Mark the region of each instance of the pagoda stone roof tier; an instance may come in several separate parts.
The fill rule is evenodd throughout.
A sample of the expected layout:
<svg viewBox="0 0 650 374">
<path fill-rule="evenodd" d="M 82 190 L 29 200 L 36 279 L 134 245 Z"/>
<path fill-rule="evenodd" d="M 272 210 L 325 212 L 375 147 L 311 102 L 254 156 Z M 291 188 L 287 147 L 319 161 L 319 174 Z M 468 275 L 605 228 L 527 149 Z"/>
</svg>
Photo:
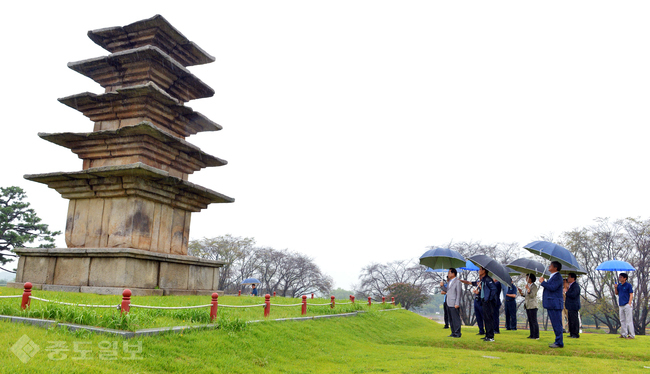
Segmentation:
<svg viewBox="0 0 650 374">
<path fill-rule="evenodd" d="M 176 136 L 184 138 L 199 132 L 222 130 L 221 126 L 213 122 L 201 114 L 184 105 L 161 89 L 154 83 L 150 82 L 146 84 L 117 89 L 113 91 L 98 95 L 87 92 L 58 99 L 64 104 L 83 113 L 87 117 L 96 123 L 95 130 L 106 130 L 129 126 L 145 121 L 150 122 Z"/>
<path fill-rule="evenodd" d="M 194 43 L 190 41 L 167 21 L 163 16 L 156 15 L 151 18 L 138 21 L 122 27 L 112 27 L 89 31 L 88 35 L 95 43 L 112 53 L 149 45 L 156 46 L 184 66 L 190 66 L 214 62 L 215 58 L 204 51 Z"/>
<path fill-rule="evenodd" d="M 46 184 L 60 193 L 63 198 L 70 199 L 115 198 L 134 196 L 150 200 L 191 212 L 198 212 L 211 203 L 231 203 L 235 200 L 227 196 L 172 176 L 166 172 L 141 163 L 127 165 L 95 168 L 77 172 L 60 172 L 41 174 L 25 175 L 24 178 L 33 181 Z"/>
<path fill-rule="evenodd" d="M 114 130 L 108 130 L 85 133 L 38 133 L 40 137 L 53 143 L 70 149 L 84 161 L 84 169 L 102 166 L 114 166 L 139 162 L 168 172 L 173 176 L 186 180 L 188 175 L 203 168 L 226 165 L 227 161 L 218 158 L 205 153 L 198 147 L 182 139 L 166 133 L 149 123 L 144 122 L 134 126 L 124 127 Z"/>
<path fill-rule="evenodd" d="M 160 49 L 154 46 L 145 46 L 111 54 L 106 56 L 75 62 L 68 63 L 68 67 L 94 80 L 109 92 L 125 87 L 145 84 L 149 82 L 153 82 L 169 94 L 180 101 L 185 102 L 196 99 L 214 96 L 214 90 L 204 83 L 183 66 Z"/>
</svg>

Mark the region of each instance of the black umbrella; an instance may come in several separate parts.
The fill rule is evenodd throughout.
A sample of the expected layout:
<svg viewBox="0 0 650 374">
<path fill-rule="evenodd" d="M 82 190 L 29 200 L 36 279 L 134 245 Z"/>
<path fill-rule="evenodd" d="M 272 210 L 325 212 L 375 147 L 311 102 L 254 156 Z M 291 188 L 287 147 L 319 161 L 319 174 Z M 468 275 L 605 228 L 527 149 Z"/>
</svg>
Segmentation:
<svg viewBox="0 0 650 374">
<path fill-rule="evenodd" d="M 502 284 L 509 285 L 513 282 L 506 267 L 501 264 L 497 261 L 485 255 L 475 255 L 467 259 L 476 265 L 476 266 L 485 268 L 495 278 L 501 282 Z"/>
<path fill-rule="evenodd" d="M 512 278 L 512 276 L 516 276 L 521 275 L 521 273 L 506 265 L 504 265 L 504 266 L 508 272 L 508 273 Z"/>
<path fill-rule="evenodd" d="M 545 265 L 537 261 L 530 259 L 524 258 L 520 258 L 513 261 L 509 264 L 507 266 L 521 273 L 526 274 L 533 273 L 536 277 L 545 276 L 550 276 Z"/>
</svg>

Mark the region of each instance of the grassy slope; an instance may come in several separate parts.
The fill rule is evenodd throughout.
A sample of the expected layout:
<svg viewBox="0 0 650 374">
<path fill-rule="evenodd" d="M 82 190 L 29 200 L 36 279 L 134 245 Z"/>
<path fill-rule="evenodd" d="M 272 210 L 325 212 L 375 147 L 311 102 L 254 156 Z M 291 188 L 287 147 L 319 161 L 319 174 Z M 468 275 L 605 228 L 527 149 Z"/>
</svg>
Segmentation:
<svg viewBox="0 0 650 374">
<path fill-rule="evenodd" d="M 63 372 L 127 372 L 154 373 L 163 371 L 174 372 L 232 372 L 239 373 L 262 372 L 340 372 L 361 373 L 384 372 L 409 373 L 434 373 L 453 368 L 453 372 L 513 372 L 536 373 L 571 372 L 650 372 L 645 366 L 650 367 L 650 338 L 642 336 L 633 341 L 618 339 L 613 335 L 583 334 L 579 340 L 567 339 L 565 350 L 552 350 L 546 347 L 553 340 L 551 332 L 541 332 L 542 339 L 535 341 L 526 339 L 527 331 L 502 332 L 495 343 L 485 343 L 478 340 L 475 328 L 464 328 L 462 339 L 445 338 L 449 330 L 443 330 L 440 325 L 407 311 L 375 312 L 353 317 L 301 322 L 274 322 L 254 324 L 242 331 L 219 330 L 190 332 L 180 335 L 167 335 L 143 338 L 143 361 L 103 361 L 98 358 L 97 343 L 116 338 L 87 334 L 81 335 L 4 322 L 0 322 L 0 339 L 4 348 L 0 351 L 1 371 L 9 373 L 32 372 L 46 368 Z M 91 341 L 93 349 L 93 360 L 75 361 L 70 358 L 57 362 L 48 360 L 45 349 L 52 340 L 64 340 L 71 349 L 74 341 Z M 41 351 L 27 364 L 23 364 L 8 350 L 25 333 L 41 347 Z"/>
</svg>

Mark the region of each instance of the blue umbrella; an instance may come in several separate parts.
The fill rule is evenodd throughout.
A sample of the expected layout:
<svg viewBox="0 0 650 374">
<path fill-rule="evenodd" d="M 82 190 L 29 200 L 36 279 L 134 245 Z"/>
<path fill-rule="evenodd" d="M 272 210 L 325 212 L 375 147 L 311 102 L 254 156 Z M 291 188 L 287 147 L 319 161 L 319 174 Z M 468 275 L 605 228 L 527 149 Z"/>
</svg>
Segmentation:
<svg viewBox="0 0 650 374">
<path fill-rule="evenodd" d="M 476 271 L 481 270 L 470 261 L 468 259 L 465 266 L 458 269 L 473 271 Z"/>
<path fill-rule="evenodd" d="M 607 271 L 625 272 L 626 271 L 635 271 L 636 269 L 630 264 L 628 262 L 616 260 L 610 260 L 602 263 L 596 268 L 596 270 Z"/>
<path fill-rule="evenodd" d="M 241 284 L 257 284 L 261 283 L 258 279 L 254 278 L 248 278 L 241 282 Z"/>
<path fill-rule="evenodd" d="M 429 250 L 422 255 L 419 260 L 420 264 L 427 266 L 433 269 L 440 269 L 459 268 L 465 266 L 466 262 L 465 258 L 456 251 L 446 248 L 436 248 Z"/>
<path fill-rule="evenodd" d="M 534 241 L 524 246 L 525 249 L 532 253 L 543 257 L 553 261 L 557 261 L 564 265 L 579 269 L 580 267 L 574 255 L 567 249 L 559 245 L 546 241 Z"/>
<path fill-rule="evenodd" d="M 605 271 L 623 272 L 628 271 L 635 271 L 636 269 L 630 264 L 628 262 L 616 260 L 610 260 L 602 263 L 596 268 L 596 270 Z"/>
</svg>

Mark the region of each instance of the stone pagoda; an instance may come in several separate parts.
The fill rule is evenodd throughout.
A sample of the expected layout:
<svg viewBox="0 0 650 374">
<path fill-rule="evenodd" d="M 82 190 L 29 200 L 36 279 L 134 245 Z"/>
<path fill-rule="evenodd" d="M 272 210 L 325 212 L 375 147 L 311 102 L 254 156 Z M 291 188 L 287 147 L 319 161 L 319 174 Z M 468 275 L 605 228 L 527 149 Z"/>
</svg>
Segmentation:
<svg viewBox="0 0 650 374">
<path fill-rule="evenodd" d="M 101 94 L 83 93 L 59 99 L 61 103 L 79 111 L 94 122 L 93 132 L 79 133 L 38 133 L 41 138 L 67 148 L 83 160 L 82 171 L 26 175 L 25 179 L 49 185 L 69 201 L 65 233 L 66 249 L 16 249 L 20 256 L 15 286 L 21 287 L 23 282 L 32 282 L 35 288 L 50 290 L 119 294 L 128 286 L 135 295 L 168 294 L 208 294 L 217 290 L 221 262 L 187 256 L 191 214 L 205 208 L 212 203 L 232 203 L 234 199 L 188 181 L 188 175 L 205 167 L 222 166 L 227 162 L 204 152 L 184 139 L 199 132 L 221 130 L 220 126 L 184 104 L 189 101 L 213 96 L 215 91 L 191 73 L 186 67 L 213 62 L 214 58 L 190 41 L 161 16 L 157 16 L 122 27 L 112 27 L 87 32 L 90 39 L 111 53 L 107 56 L 69 63 L 68 67 L 92 79 L 106 90 Z"/>
</svg>

